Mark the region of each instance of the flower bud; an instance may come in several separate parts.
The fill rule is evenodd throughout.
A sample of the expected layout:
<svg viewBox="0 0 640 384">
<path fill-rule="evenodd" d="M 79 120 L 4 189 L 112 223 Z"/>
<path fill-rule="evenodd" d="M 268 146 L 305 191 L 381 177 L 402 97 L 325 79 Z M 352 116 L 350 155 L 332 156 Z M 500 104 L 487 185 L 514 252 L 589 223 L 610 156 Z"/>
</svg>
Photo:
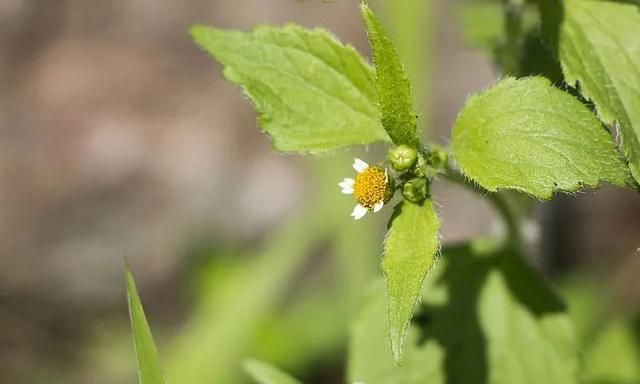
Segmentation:
<svg viewBox="0 0 640 384">
<path fill-rule="evenodd" d="M 426 198 L 428 196 L 429 190 L 426 179 L 422 178 L 414 178 L 404 183 L 402 190 L 403 197 L 407 200 L 411 202 L 419 204 L 423 202 Z"/>
<path fill-rule="evenodd" d="M 404 171 L 409 169 L 414 166 L 418 157 L 417 152 L 415 149 L 407 145 L 403 144 L 391 149 L 388 154 L 388 158 L 393 169 L 397 171 Z"/>
<path fill-rule="evenodd" d="M 433 168 L 440 169 L 444 167 L 447 162 L 447 158 L 448 156 L 446 151 L 440 147 L 435 145 L 430 148 L 429 159 L 429 163 Z"/>
<path fill-rule="evenodd" d="M 394 179 L 390 177 L 387 182 L 384 198 L 384 203 L 387 203 L 393 196 L 395 192 L 395 181 Z"/>
<path fill-rule="evenodd" d="M 424 157 L 425 156 L 419 155 L 416 162 L 414 170 L 414 174 L 418 177 L 424 178 L 429 176 L 428 168 L 427 163 Z"/>
</svg>

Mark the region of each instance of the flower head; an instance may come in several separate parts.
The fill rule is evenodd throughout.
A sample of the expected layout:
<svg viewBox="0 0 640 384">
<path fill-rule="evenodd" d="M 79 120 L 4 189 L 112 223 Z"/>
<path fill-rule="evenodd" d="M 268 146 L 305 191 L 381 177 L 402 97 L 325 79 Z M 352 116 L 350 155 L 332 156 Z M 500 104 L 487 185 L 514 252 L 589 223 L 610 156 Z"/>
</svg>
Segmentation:
<svg viewBox="0 0 640 384">
<path fill-rule="evenodd" d="M 375 166 L 371 167 L 365 162 L 356 158 L 352 167 L 358 172 L 354 179 L 346 178 L 339 184 L 343 194 L 352 194 L 357 202 L 351 216 L 357 220 L 363 217 L 369 211 L 377 212 L 383 207 L 388 183 L 388 176 L 385 169 Z"/>
</svg>

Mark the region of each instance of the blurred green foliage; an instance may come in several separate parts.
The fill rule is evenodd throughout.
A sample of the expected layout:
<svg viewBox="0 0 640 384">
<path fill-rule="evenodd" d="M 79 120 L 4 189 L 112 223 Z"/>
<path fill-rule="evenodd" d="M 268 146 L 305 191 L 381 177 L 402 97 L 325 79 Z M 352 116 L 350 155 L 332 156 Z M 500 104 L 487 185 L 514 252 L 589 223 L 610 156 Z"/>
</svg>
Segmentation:
<svg viewBox="0 0 640 384">
<path fill-rule="evenodd" d="M 603 293 L 589 281 L 577 279 L 560 284 L 569 308 L 549 289 L 539 273 L 527 265 L 520 251 L 500 247 L 490 241 L 475 241 L 465 245 L 445 248 L 436 270 L 427 277 L 415 318 L 410 324 L 403 366 L 393 364 L 387 336 L 388 323 L 384 287 L 377 267 L 383 229 L 376 220 L 354 222 L 346 218 L 353 202 L 338 195 L 336 184 L 348 169 L 351 160 L 344 155 L 308 162 L 309 191 L 300 210 L 267 236 L 255 250 L 226 251 L 224 255 L 213 252 L 211 266 L 198 271 L 197 297 L 182 328 L 162 343 L 170 383 L 245 383 L 249 378 L 243 368 L 260 384 L 295 384 L 294 376 L 311 383 L 317 371 L 340 373 L 348 345 L 347 380 L 370 384 L 453 383 L 574 383 L 581 366 L 580 380 L 589 384 L 628 384 L 640 382 L 639 325 L 623 318 L 610 321 L 599 306 Z M 432 68 L 428 56 L 419 54 L 414 43 L 424 40 L 426 47 L 432 47 L 432 27 L 425 28 L 419 20 L 433 20 L 432 2 L 408 1 L 397 7 L 384 3 L 392 33 L 402 36 L 398 51 L 407 64 L 413 84 L 424 85 L 430 77 L 418 68 Z M 497 53 L 505 43 L 500 36 L 508 29 L 505 15 L 496 15 L 494 4 L 482 4 L 460 11 L 467 39 Z M 539 43 L 526 18 L 512 43 Z M 509 62 L 522 69 L 523 52 L 509 50 Z M 270 365 L 253 360 L 245 364 L 248 357 L 268 361 Z M 527 74 L 538 71 L 539 66 L 530 67 Z M 146 332 L 144 328 L 134 328 L 134 334 Z M 423 88 L 415 93 L 427 94 Z"/>
</svg>

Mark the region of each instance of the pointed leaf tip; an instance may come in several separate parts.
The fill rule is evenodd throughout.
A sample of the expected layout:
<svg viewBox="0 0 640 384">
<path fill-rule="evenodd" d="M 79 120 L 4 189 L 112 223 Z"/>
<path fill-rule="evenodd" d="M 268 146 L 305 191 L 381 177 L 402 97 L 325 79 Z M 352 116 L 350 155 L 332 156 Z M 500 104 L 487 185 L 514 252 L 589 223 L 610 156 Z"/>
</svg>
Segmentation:
<svg viewBox="0 0 640 384">
<path fill-rule="evenodd" d="M 259 384 L 301 384 L 298 380 L 270 365 L 257 360 L 249 359 L 244 364 L 246 372 Z"/>
<path fill-rule="evenodd" d="M 157 350 L 138 294 L 133 276 L 128 268 L 125 266 L 125 277 L 129 310 L 134 346 L 138 369 L 139 384 L 165 384 L 159 361 Z"/>
<path fill-rule="evenodd" d="M 420 140 L 417 128 L 417 120 L 413 105 L 410 84 L 406 73 L 394 46 L 390 38 L 375 13 L 363 2 L 361 6 L 361 12 L 369 40 L 376 72 L 376 88 L 380 105 L 382 125 L 392 140 L 396 145 L 407 144 L 417 149 L 420 145 Z"/>
<path fill-rule="evenodd" d="M 392 353 L 395 360 L 399 365 L 402 359 L 404 345 L 414 308 L 418 300 L 424 278 L 433 265 L 434 257 L 439 247 L 438 236 L 440 224 L 431 201 L 426 199 L 421 205 L 405 202 L 400 203 L 397 207 L 391 220 L 389 230 L 384 245 L 384 254 L 381 265 L 386 280 L 387 292 L 387 305 L 389 321 L 389 334 Z"/>
</svg>

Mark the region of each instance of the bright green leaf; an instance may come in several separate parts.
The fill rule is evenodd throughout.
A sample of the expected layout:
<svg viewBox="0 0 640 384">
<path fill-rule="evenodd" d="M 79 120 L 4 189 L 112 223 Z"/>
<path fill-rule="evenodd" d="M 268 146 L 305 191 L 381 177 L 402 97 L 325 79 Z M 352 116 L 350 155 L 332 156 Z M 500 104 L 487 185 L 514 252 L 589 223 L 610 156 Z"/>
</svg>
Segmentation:
<svg viewBox="0 0 640 384">
<path fill-rule="evenodd" d="M 384 305 L 375 295 L 371 296 L 352 327 L 349 353 L 348 382 L 362 381 L 368 384 L 423 384 L 476 383 L 495 384 L 516 383 L 521 384 L 576 383 L 578 356 L 572 324 L 565 308 L 535 271 L 515 253 L 498 251 L 490 242 L 477 242 L 473 244 L 444 248 L 441 265 L 425 279 L 420 309 L 411 325 L 402 367 L 393 365 L 386 354 L 387 342 L 377 334 L 383 331 Z"/>
<path fill-rule="evenodd" d="M 403 64 L 410 82 L 416 112 L 422 117 L 418 121 L 418 132 L 428 135 L 435 130 L 428 118 L 431 114 L 433 94 L 432 82 L 434 71 L 437 27 L 438 5 L 436 1 L 428 0 L 404 0 L 402 1 L 384 1 L 376 3 L 382 19 L 385 24 L 399 56 Z"/>
<path fill-rule="evenodd" d="M 190 33 L 196 42 L 225 66 L 224 75 L 230 81 L 241 86 L 254 105 L 259 114 L 259 125 L 273 140 L 274 147 L 279 151 L 316 153 L 356 144 L 365 144 L 381 140 L 388 140 L 388 136 L 380 124 L 379 110 L 376 96 L 373 71 L 353 48 L 342 44 L 322 29 L 307 30 L 295 25 L 288 25 L 281 28 L 262 26 L 251 32 L 223 30 L 201 26 L 193 26 Z"/>
<path fill-rule="evenodd" d="M 444 364 L 446 354 L 444 349 L 436 343 L 419 344 L 420 331 L 414 324 L 410 327 L 407 338 L 402 365 L 395 364 L 389 352 L 387 309 L 384 297 L 385 288 L 382 281 L 376 281 L 371 290 L 365 298 L 364 304 L 356 316 L 350 329 L 349 352 L 347 375 L 347 383 L 386 384 L 445 384 L 444 373 L 441 368 Z"/>
<path fill-rule="evenodd" d="M 426 200 L 421 205 L 405 202 L 398 205 L 390 222 L 389 229 L 384 245 L 384 255 L 381 265 L 386 280 L 389 323 L 389 334 L 393 356 L 396 362 L 400 362 L 410 320 L 420 292 L 423 279 L 433 264 L 434 257 L 438 249 L 438 240 L 439 222 L 432 204 L 431 200 Z"/>
<path fill-rule="evenodd" d="M 616 320 L 607 325 L 597 336 L 595 342 L 586 351 L 585 355 L 583 381 L 588 384 L 609 383 L 631 384 L 640 382 L 640 345 L 637 339 L 637 335 L 629 321 Z"/>
<path fill-rule="evenodd" d="M 506 253 L 498 256 L 496 268 L 488 270 L 478 300 L 478 320 L 487 342 L 488 379 L 488 383 L 520 383 L 524 384 L 561 383 L 577 383 L 578 356 L 576 340 L 572 323 L 564 305 L 555 297 L 533 269 L 524 263 L 518 254 Z"/>
<path fill-rule="evenodd" d="M 369 39 L 376 71 L 376 86 L 382 114 L 382 125 L 396 145 L 407 144 L 418 147 L 420 143 L 417 128 L 417 121 L 413 106 L 413 100 L 411 94 L 410 84 L 401 62 L 392 43 L 377 17 L 366 4 L 362 2 L 361 7 L 362 15 Z"/>
<path fill-rule="evenodd" d="M 300 384 L 300 382 L 285 373 L 284 373 L 272 366 L 256 360 L 248 360 L 245 365 L 245 369 L 256 382 L 260 384 Z"/>
<path fill-rule="evenodd" d="M 135 353 L 138 367 L 139 384 L 165 384 L 159 362 L 158 355 L 154 341 L 139 298 L 133 277 L 129 270 L 125 269 L 125 275 L 128 301 L 132 332 L 133 336 Z"/>
<path fill-rule="evenodd" d="M 452 152 L 465 175 L 489 191 L 495 191 L 502 188 L 522 191 L 542 199 L 549 199 L 555 191 L 576 191 L 585 187 L 596 188 L 602 180 L 617 185 L 624 185 L 629 179 L 627 168 L 618 155 L 611 136 L 585 106 L 572 96 L 552 86 L 548 79 L 540 77 L 531 77 L 521 79 L 507 78 L 488 90 L 469 99 L 457 118 L 452 133 Z"/>
<path fill-rule="evenodd" d="M 614 2 L 582 0 L 546 0 L 542 2 L 543 18 L 543 33 L 556 49 L 567 84 L 574 86 L 578 86 L 583 95 L 594 103 L 601 119 L 609 124 L 618 123 L 621 140 L 621 146 L 629 162 L 629 166 L 636 181 L 640 181 L 640 38 L 640 8 L 636 5 Z"/>
</svg>

